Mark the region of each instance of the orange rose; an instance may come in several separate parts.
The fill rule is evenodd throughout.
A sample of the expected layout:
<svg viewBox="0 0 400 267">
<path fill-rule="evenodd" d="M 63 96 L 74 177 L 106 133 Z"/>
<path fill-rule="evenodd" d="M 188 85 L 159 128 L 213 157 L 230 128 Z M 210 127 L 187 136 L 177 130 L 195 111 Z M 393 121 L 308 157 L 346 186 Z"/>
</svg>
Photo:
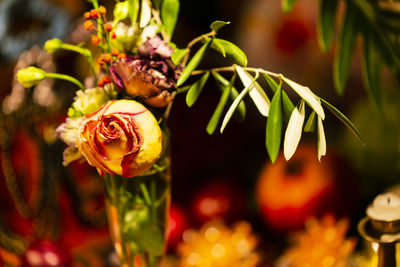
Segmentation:
<svg viewBox="0 0 400 267">
<path fill-rule="evenodd" d="M 97 111 L 86 115 L 80 124 L 79 131 L 78 148 L 89 164 L 97 168 L 101 176 L 107 173 L 121 175 L 126 178 L 140 175 L 150 169 L 160 156 L 162 149 L 162 132 L 155 118 L 150 111 L 141 104 L 132 100 L 115 100 L 108 102 Z"/>
</svg>

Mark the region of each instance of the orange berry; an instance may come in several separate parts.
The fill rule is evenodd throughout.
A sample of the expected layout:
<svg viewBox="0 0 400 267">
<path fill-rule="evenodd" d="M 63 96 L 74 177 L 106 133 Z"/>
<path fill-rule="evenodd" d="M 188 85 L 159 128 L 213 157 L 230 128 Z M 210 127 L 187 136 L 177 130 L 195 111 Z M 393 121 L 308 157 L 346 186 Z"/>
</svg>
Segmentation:
<svg viewBox="0 0 400 267">
<path fill-rule="evenodd" d="M 84 22 L 83 27 L 87 30 L 89 31 L 93 29 L 94 27 L 94 25 L 92 21 L 88 20 Z"/>
<path fill-rule="evenodd" d="M 117 59 L 121 59 L 126 58 L 126 54 L 124 53 L 119 53 L 117 57 Z"/>
<path fill-rule="evenodd" d="M 101 41 L 99 37 L 97 36 L 92 36 L 91 39 L 91 43 L 94 45 L 98 45 L 100 42 Z"/>
<path fill-rule="evenodd" d="M 98 9 L 98 12 L 103 15 L 105 15 L 107 11 L 105 7 L 101 5 Z"/>
<path fill-rule="evenodd" d="M 110 63 L 112 61 L 112 57 L 111 54 L 107 53 L 106 54 L 102 54 L 101 57 L 103 61 Z"/>
<path fill-rule="evenodd" d="M 89 12 L 85 12 L 84 15 L 84 17 L 86 20 L 91 19 L 91 13 Z"/>
<path fill-rule="evenodd" d="M 119 52 L 119 50 L 115 48 L 113 48 L 111 52 L 112 56 L 118 56 Z"/>
<path fill-rule="evenodd" d="M 111 23 L 107 23 L 105 26 L 105 30 L 108 32 L 111 32 L 113 28 L 112 27 Z"/>
<path fill-rule="evenodd" d="M 92 18 L 96 19 L 99 18 L 99 11 L 95 9 L 93 9 L 89 12 L 91 13 L 91 18 Z"/>
<path fill-rule="evenodd" d="M 116 36 L 115 32 L 112 32 L 112 37 L 111 35 L 112 39 L 116 39 L 117 36 Z"/>
<path fill-rule="evenodd" d="M 97 59 L 97 63 L 100 65 L 104 65 L 105 63 L 105 62 L 101 57 Z"/>
<path fill-rule="evenodd" d="M 103 76 L 98 82 L 98 86 L 101 87 L 102 87 L 107 84 L 111 83 L 111 80 L 109 76 Z"/>
<path fill-rule="evenodd" d="M 104 81 L 103 80 L 99 80 L 98 82 L 98 86 L 101 87 L 105 86 L 104 85 Z"/>
</svg>

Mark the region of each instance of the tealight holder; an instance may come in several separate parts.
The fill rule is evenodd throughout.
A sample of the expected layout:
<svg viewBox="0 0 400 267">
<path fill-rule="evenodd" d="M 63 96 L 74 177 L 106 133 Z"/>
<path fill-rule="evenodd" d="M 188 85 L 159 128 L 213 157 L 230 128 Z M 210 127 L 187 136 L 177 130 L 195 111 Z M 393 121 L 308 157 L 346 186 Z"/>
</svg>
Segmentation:
<svg viewBox="0 0 400 267">
<path fill-rule="evenodd" d="M 358 230 L 362 237 L 371 242 L 378 243 L 378 267 L 396 267 L 396 243 L 400 241 L 400 195 L 393 193 L 386 193 L 377 196 L 371 205 L 366 209 L 367 216 L 360 221 L 358 225 Z"/>
</svg>

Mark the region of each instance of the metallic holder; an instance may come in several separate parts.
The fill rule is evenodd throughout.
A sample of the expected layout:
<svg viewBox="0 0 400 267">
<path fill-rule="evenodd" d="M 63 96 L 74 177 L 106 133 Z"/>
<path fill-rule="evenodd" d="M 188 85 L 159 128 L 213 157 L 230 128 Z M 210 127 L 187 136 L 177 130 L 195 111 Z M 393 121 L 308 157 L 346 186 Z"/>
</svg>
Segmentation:
<svg viewBox="0 0 400 267">
<path fill-rule="evenodd" d="M 358 230 L 362 237 L 371 242 L 374 242 L 378 244 L 378 267 L 396 267 L 396 243 L 400 241 L 400 219 L 390 219 L 384 220 L 371 218 L 370 214 L 369 217 L 366 217 L 361 220 L 358 225 Z"/>
</svg>

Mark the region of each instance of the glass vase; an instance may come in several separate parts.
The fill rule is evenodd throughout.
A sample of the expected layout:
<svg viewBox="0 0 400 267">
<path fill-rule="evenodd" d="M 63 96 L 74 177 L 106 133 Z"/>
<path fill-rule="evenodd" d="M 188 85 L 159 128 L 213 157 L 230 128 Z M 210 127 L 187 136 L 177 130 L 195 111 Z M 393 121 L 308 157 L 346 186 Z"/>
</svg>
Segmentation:
<svg viewBox="0 0 400 267">
<path fill-rule="evenodd" d="M 166 230 L 170 200 L 170 157 L 165 148 L 163 154 L 156 164 L 147 172 L 140 176 L 129 178 L 123 178 L 120 176 L 107 174 L 104 178 L 105 182 L 106 208 L 107 216 L 109 225 L 110 235 L 116 251 L 119 257 L 121 266 L 146 267 L 154 267 L 158 266 L 162 259 L 165 252 Z"/>
</svg>

